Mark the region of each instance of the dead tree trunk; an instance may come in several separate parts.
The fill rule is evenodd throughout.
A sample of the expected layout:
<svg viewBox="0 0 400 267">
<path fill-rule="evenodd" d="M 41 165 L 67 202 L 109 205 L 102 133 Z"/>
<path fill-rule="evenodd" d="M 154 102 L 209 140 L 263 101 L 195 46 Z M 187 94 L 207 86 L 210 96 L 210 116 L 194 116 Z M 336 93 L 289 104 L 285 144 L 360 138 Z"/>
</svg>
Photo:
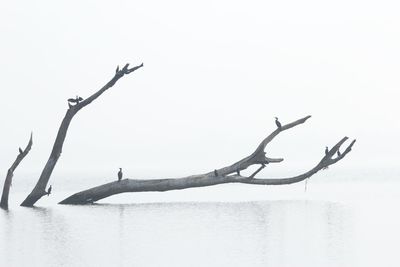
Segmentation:
<svg viewBox="0 0 400 267">
<path fill-rule="evenodd" d="M 88 204 L 119 193 L 132 192 L 162 191 L 177 190 L 196 187 L 202 187 L 228 183 L 239 183 L 261 185 L 282 185 L 296 183 L 304 180 L 321 170 L 343 159 L 350 151 L 356 140 L 352 141 L 342 154 L 338 153 L 341 146 L 348 138 L 344 137 L 324 155 L 320 162 L 315 167 L 308 171 L 297 176 L 286 178 L 273 178 L 267 179 L 254 177 L 265 167 L 266 164 L 280 162 L 284 160 L 281 158 L 268 158 L 264 151 L 268 143 L 281 132 L 303 123 L 312 116 L 306 117 L 285 125 L 277 129 L 264 139 L 252 154 L 237 162 L 229 166 L 203 174 L 173 179 L 156 179 L 148 180 L 126 179 L 105 184 L 83 191 L 77 193 L 60 202 L 60 204 Z M 240 175 L 240 171 L 245 169 L 254 164 L 260 164 L 260 166 L 253 174 L 248 177 Z"/>
<path fill-rule="evenodd" d="M 15 170 L 23 159 L 28 154 L 31 149 L 33 143 L 32 134 L 32 132 L 30 138 L 30 139 L 25 149 L 23 151 L 20 147 L 19 149 L 19 153 L 17 157 L 12 165 L 8 170 L 6 178 L 4 183 L 2 195 L 0 205 L 0 207 L 4 209 L 8 209 L 8 203 L 9 193 L 12 182 L 13 175 Z"/>
<path fill-rule="evenodd" d="M 96 99 L 108 89 L 112 87 L 118 80 L 126 74 L 128 74 L 144 66 L 143 64 L 129 69 L 129 64 L 126 64 L 120 71 L 119 67 L 118 67 L 114 76 L 109 82 L 98 91 L 88 98 L 84 100 L 82 98 L 70 99 L 69 107 L 59 129 L 54 145 L 49 158 L 46 164 L 36 185 L 32 191 L 22 203 L 21 206 L 31 207 L 43 196 L 47 194 L 45 190 L 53 170 L 62 152 L 62 149 L 70 123 L 73 118 L 77 113 L 81 109 L 89 104 Z M 75 102 L 75 105 L 70 104 Z"/>
</svg>

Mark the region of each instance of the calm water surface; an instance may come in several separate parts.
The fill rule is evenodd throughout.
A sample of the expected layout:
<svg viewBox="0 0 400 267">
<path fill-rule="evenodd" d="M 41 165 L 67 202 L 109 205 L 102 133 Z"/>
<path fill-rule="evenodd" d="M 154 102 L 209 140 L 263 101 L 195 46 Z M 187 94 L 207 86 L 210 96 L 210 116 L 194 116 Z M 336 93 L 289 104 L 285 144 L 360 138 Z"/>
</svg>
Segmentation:
<svg viewBox="0 0 400 267">
<path fill-rule="evenodd" d="M 393 179 L 383 182 L 372 179 L 368 181 L 310 181 L 305 194 L 303 184 L 280 187 L 265 187 L 238 185 L 227 185 L 179 192 L 127 194 L 107 199 L 100 204 L 88 206 L 64 206 L 55 204 L 71 192 L 59 192 L 39 203 L 43 207 L 33 208 L 23 208 L 16 205 L 25 196 L 25 192 L 14 192 L 13 204 L 8 212 L 0 211 L 0 266 L 400 266 L 398 247 L 400 243 L 399 217 L 400 183 Z"/>
</svg>

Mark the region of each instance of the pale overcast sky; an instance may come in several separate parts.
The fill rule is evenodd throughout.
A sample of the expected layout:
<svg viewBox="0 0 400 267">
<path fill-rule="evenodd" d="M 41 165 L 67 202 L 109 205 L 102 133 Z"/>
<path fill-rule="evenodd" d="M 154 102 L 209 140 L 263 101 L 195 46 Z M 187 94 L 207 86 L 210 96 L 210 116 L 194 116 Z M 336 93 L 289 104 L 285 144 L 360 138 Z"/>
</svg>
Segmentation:
<svg viewBox="0 0 400 267">
<path fill-rule="evenodd" d="M 400 129 L 399 121 L 400 55 L 400 5 L 398 1 L 171 1 L 2 1 L 0 9 L 0 66 L 2 102 L 0 116 L 1 131 L 0 170 L 4 175 L 17 154 L 19 145 L 25 148 L 31 129 L 34 133 L 34 144 L 31 152 L 17 170 L 21 174 L 38 177 L 49 155 L 60 123 L 68 107 L 66 99 L 77 94 L 85 98 L 95 92 L 111 78 L 117 65 L 145 63 L 143 68 L 124 78 L 92 104 L 80 111 L 71 123 L 62 154 L 54 173 L 58 177 L 72 174 L 113 175 L 122 166 L 130 178 L 146 178 L 164 176 L 181 176 L 209 171 L 234 162 L 251 153 L 262 139 L 275 128 L 274 116 L 278 116 L 283 124 L 310 114 L 314 117 L 305 124 L 282 134 L 267 149 L 268 156 L 286 158 L 281 170 L 301 169 L 306 171 L 321 159 L 325 145 L 332 145 L 346 135 L 358 139 L 353 152 L 336 168 L 383 168 L 397 165 Z"/>
</svg>

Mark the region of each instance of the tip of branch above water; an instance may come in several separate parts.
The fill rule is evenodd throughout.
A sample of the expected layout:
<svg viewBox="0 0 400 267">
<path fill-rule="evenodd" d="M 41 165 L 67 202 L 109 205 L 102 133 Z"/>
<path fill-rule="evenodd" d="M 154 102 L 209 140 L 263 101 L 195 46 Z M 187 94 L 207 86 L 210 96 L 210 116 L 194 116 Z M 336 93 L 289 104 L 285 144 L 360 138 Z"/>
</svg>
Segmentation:
<svg viewBox="0 0 400 267">
<path fill-rule="evenodd" d="M 313 116 L 309 115 L 300 120 L 303 120 L 304 122 Z"/>
<path fill-rule="evenodd" d="M 121 69 L 120 70 L 119 65 L 117 66 L 116 73 L 115 75 L 121 77 L 125 74 L 128 74 L 144 66 L 144 65 L 142 62 L 141 64 L 131 68 L 129 68 L 130 63 L 126 63 L 124 67 Z"/>
</svg>

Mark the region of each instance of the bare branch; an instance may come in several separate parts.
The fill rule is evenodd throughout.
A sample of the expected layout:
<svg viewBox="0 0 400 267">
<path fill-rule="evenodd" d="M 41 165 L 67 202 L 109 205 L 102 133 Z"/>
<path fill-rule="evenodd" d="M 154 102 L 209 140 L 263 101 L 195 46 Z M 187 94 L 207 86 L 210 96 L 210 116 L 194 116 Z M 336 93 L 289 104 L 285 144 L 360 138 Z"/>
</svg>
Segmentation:
<svg viewBox="0 0 400 267">
<path fill-rule="evenodd" d="M 96 99 L 108 89 L 112 87 L 117 81 L 125 75 L 129 74 L 140 68 L 144 66 L 143 63 L 130 69 L 128 69 L 129 63 L 125 65 L 123 69 L 119 70 L 118 71 L 119 67 L 116 69 L 118 70 L 110 81 L 98 91 L 88 98 L 79 103 L 78 105 L 74 106 L 76 110 L 75 113 L 81 109 L 82 108 L 86 106 Z"/>
<path fill-rule="evenodd" d="M 256 175 L 263 169 L 265 168 L 265 164 L 262 164 L 249 178 L 253 179 L 255 176 Z"/>
<path fill-rule="evenodd" d="M 63 146 L 70 123 L 77 112 L 84 107 L 88 105 L 96 99 L 101 95 L 108 89 L 112 87 L 117 81 L 125 75 L 130 73 L 142 67 L 143 67 L 143 62 L 141 65 L 128 69 L 129 64 L 126 64 L 123 69 L 119 70 L 119 67 L 111 80 L 98 91 L 86 99 L 81 101 L 78 97 L 74 102 L 77 104 L 73 105 L 69 103 L 69 107 L 63 120 L 61 124 L 52 150 L 49 158 L 46 164 L 36 185 L 32 191 L 22 203 L 21 206 L 26 206 L 30 207 L 34 205 L 40 198 L 46 194 L 46 187 L 55 166 L 58 160 L 61 155 Z"/>
<path fill-rule="evenodd" d="M 17 168 L 20 163 L 30 151 L 33 143 L 33 134 L 31 133 L 29 141 L 25 149 L 23 151 L 20 147 L 19 149 L 19 153 L 11 167 L 8 170 L 7 175 L 4 183 L 2 195 L 0 205 L 0 207 L 4 209 L 8 209 L 8 201 L 10 188 L 12 184 L 12 180 L 15 169 Z"/>
<path fill-rule="evenodd" d="M 242 183 L 264 185 L 280 185 L 296 183 L 304 180 L 310 177 L 319 171 L 329 166 L 334 164 L 344 158 L 351 150 L 351 148 L 354 144 L 356 140 L 353 140 L 350 145 L 346 148 L 345 152 L 336 158 L 332 158 L 338 150 L 343 143 L 349 138 L 345 137 L 337 143 L 329 152 L 328 155 L 324 155 L 322 159 L 315 167 L 308 171 L 302 174 L 293 177 L 285 178 L 270 178 L 268 179 L 264 178 L 252 179 L 248 179 L 248 177 L 238 176 L 234 176 Z"/>
<path fill-rule="evenodd" d="M 342 155 L 336 158 L 332 158 L 342 145 L 348 138 L 346 137 L 339 141 L 322 159 L 314 168 L 307 172 L 294 177 L 275 179 L 260 179 L 254 178 L 265 166 L 267 162 L 279 162 L 284 159 L 276 159 L 266 158 L 264 150 L 267 144 L 282 131 L 289 129 L 297 125 L 304 123 L 310 116 L 304 118 L 283 126 L 276 130 L 263 140 L 256 150 L 249 156 L 227 167 L 215 170 L 208 173 L 173 179 L 155 179 L 149 180 L 125 179 L 120 182 L 112 182 L 79 192 L 61 201 L 60 204 L 89 204 L 112 195 L 127 192 L 142 192 L 155 191 L 160 192 L 172 190 L 179 190 L 189 188 L 210 186 L 227 183 L 242 183 L 260 185 L 278 185 L 289 184 L 301 181 L 311 176 L 320 170 L 341 160 L 351 149 L 355 141 L 352 142 Z M 239 175 L 240 171 L 253 164 L 262 164 L 250 177 L 246 177 Z M 231 173 L 239 173 L 234 175 L 227 175 Z"/>
<path fill-rule="evenodd" d="M 287 130 L 304 123 L 312 116 L 307 116 L 303 118 L 282 126 L 279 130 L 279 128 L 274 131 L 269 135 L 262 141 L 254 152 L 249 156 L 227 167 L 221 168 L 222 169 L 217 169 L 218 173 L 223 175 L 227 175 L 246 169 L 250 166 L 255 164 L 259 164 L 278 163 L 284 160 L 281 158 L 275 159 L 266 157 L 265 149 L 268 143 L 269 143 L 280 133 Z"/>
</svg>

